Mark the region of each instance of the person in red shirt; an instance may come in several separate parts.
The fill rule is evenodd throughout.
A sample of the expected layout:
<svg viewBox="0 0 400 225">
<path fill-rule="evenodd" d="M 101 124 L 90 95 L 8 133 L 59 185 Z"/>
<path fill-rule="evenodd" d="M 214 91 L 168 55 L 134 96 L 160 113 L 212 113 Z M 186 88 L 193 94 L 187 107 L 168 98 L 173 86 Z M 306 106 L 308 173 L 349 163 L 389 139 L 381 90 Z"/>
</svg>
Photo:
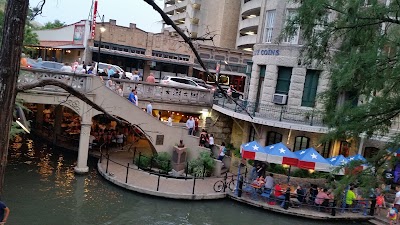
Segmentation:
<svg viewBox="0 0 400 225">
<path fill-rule="evenodd" d="M 277 183 L 274 188 L 274 194 L 276 201 L 280 202 L 281 204 L 284 202 L 285 198 L 285 195 L 284 197 L 283 191 L 280 185 L 280 183 Z"/>
</svg>

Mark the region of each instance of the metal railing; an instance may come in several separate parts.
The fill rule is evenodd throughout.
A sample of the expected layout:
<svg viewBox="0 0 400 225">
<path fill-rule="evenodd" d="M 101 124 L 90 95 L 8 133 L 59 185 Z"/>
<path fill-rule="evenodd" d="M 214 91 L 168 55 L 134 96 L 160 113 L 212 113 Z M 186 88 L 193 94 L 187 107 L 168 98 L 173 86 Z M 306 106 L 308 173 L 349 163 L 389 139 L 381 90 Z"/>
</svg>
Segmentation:
<svg viewBox="0 0 400 225">
<path fill-rule="evenodd" d="M 237 105 L 228 101 L 226 98 L 221 98 L 213 102 L 214 104 L 222 107 L 222 108 L 230 110 L 238 113 L 247 114 L 243 109 L 244 108 L 254 117 L 273 120 L 277 121 L 293 123 L 301 124 L 313 126 L 324 126 L 323 119 L 323 114 L 321 111 L 314 109 L 305 109 L 283 105 L 264 104 L 252 102 L 248 102 L 247 100 L 238 100 L 238 102 L 243 108 Z"/>
<path fill-rule="evenodd" d="M 110 155 L 107 147 L 105 154 L 100 146 L 100 157 L 99 162 L 101 163 L 106 159 L 106 163 L 105 174 L 110 174 L 111 173 L 109 165 L 110 161 L 111 162 L 122 167 L 126 168 L 125 179 L 125 183 L 128 183 L 130 171 L 142 171 L 148 173 L 152 175 L 158 176 L 157 180 L 157 184 L 155 188 L 157 192 L 160 190 L 160 178 L 175 179 L 183 179 L 188 180 L 193 179 L 192 194 L 196 193 L 195 192 L 196 186 L 196 180 L 201 179 L 203 180 L 207 178 L 206 175 L 206 166 L 204 165 L 203 169 L 202 176 L 198 176 L 195 174 L 189 176 L 190 170 L 189 162 L 186 163 L 185 174 L 184 176 L 178 176 L 170 175 L 167 170 L 159 169 L 158 170 L 153 168 L 155 161 L 154 155 L 150 157 L 144 155 L 139 151 L 137 151 L 135 146 L 132 163 L 123 164 L 112 159 L 110 159 Z M 150 165 L 144 165 L 141 160 L 146 160 L 150 160 Z M 171 164 L 171 160 L 168 161 L 168 166 L 172 165 Z"/>
</svg>

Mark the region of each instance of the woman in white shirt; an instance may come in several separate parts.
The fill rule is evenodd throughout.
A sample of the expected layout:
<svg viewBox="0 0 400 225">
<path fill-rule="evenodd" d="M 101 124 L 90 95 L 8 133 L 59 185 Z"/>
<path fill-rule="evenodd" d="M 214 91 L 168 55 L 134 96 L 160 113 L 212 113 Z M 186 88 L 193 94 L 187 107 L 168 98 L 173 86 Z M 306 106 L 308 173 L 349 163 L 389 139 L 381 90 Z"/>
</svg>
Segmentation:
<svg viewBox="0 0 400 225">
<path fill-rule="evenodd" d="M 212 152 L 214 145 L 214 139 L 213 134 L 210 134 L 209 139 L 209 147 Z"/>
</svg>

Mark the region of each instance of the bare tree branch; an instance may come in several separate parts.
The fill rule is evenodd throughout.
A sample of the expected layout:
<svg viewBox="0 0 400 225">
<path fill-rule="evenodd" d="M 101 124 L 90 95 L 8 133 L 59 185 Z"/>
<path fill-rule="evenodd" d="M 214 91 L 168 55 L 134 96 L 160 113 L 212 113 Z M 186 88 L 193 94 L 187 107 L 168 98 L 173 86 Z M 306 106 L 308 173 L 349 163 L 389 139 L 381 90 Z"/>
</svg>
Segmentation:
<svg viewBox="0 0 400 225">
<path fill-rule="evenodd" d="M 43 8 L 46 2 L 46 0 L 40 0 L 42 1 L 38 2 L 37 6 L 32 9 L 32 15 L 30 16 L 30 20 L 34 20 L 36 16 L 41 15 L 43 11 Z"/>
<path fill-rule="evenodd" d="M 202 60 L 198 52 L 190 38 L 172 21 L 169 17 L 154 1 L 155 0 L 144 0 L 146 3 L 153 7 L 153 9 L 159 13 L 166 24 L 172 26 L 176 31 L 184 40 L 189 46 L 195 55 L 200 65 L 204 70 L 208 76 L 210 78 L 214 81 L 218 88 L 225 97 L 229 99 L 230 98 L 233 102 L 247 113 L 250 117 L 251 118 L 253 118 L 251 114 L 249 113 L 245 107 L 240 104 L 236 103 L 238 102 L 230 96 L 228 96 L 226 92 L 220 85 L 218 81 L 214 79 L 214 77 L 209 71 Z"/>
</svg>

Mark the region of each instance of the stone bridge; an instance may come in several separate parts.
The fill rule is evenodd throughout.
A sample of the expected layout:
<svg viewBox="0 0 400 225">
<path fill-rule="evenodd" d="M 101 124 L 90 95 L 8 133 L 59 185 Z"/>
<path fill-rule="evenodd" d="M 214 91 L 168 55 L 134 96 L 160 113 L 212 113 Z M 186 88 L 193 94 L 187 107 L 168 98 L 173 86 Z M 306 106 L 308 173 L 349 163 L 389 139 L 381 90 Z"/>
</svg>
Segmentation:
<svg viewBox="0 0 400 225">
<path fill-rule="evenodd" d="M 90 75 L 67 73 L 58 73 L 45 70 L 36 70 L 23 68 L 20 72 L 18 83 L 30 83 L 35 82 L 43 78 L 52 78 L 66 83 L 84 94 L 95 103 L 102 107 L 109 113 L 139 127 L 146 132 L 149 141 L 153 148 L 158 152 L 172 152 L 173 146 L 183 140 L 184 144 L 191 149 L 190 158 L 195 158 L 197 155 L 198 138 L 188 135 L 187 130 L 182 128 L 169 126 L 143 111 L 141 108 L 134 105 L 125 98 L 118 95 L 113 91 L 106 87 L 100 77 Z M 46 86 L 41 88 L 37 88 L 18 94 L 25 102 L 30 103 L 61 105 L 68 107 L 77 113 L 81 118 L 81 129 L 79 146 L 78 161 L 75 171 L 79 173 L 84 173 L 88 171 L 87 162 L 90 131 L 93 117 L 102 113 L 93 109 L 88 105 L 76 97 L 71 96 L 61 88 L 53 86 Z M 132 88 L 137 88 L 139 101 L 152 101 L 158 104 L 167 104 L 175 107 L 188 108 L 192 107 L 209 108 L 212 106 L 213 95 L 209 91 L 183 88 L 176 88 L 169 86 L 158 84 L 151 84 L 122 80 L 118 80 L 123 87 L 124 94 L 128 95 Z"/>
</svg>

